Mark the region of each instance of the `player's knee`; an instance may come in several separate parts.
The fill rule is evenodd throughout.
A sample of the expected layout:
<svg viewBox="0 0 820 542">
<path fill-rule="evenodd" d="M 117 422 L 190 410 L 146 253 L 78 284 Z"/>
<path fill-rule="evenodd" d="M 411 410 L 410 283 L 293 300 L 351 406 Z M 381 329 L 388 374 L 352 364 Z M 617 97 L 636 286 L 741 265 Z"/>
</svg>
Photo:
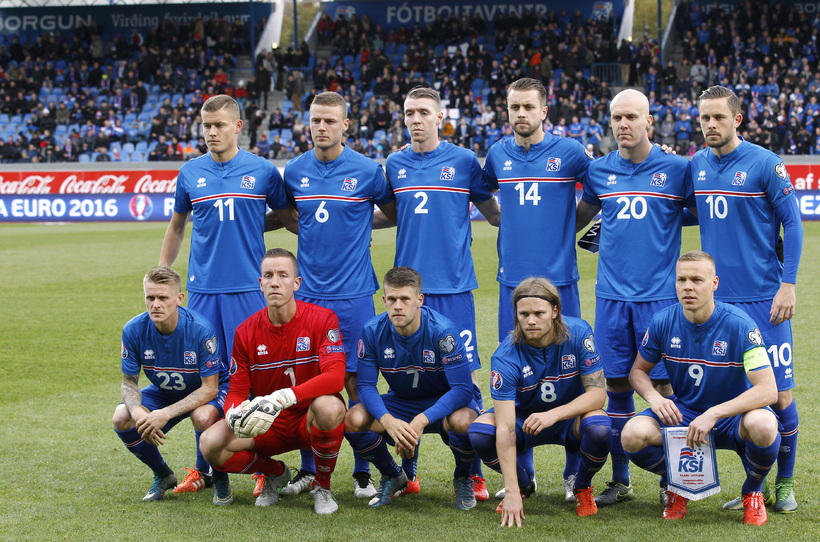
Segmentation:
<svg viewBox="0 0 820 542">
<path fill-rule="evenodd" d="M 580 424 L 580 431 L 583 436 L 595 442 L 605 442 L 609 440 L 611 432 L 611 425 L 609 416 L 604 411 L 596 410 L 586 415 Z"/>
<path fill-rule="evenodd" d="M 636 417 L 629 420 L 621 431 L 621 444 L 624 450 L 631 453 L 637 452 L 650 444 L 649 440 L 649 431 L 650 427 L 645 420 L 641 419 L 646 417 Z"/>
<path fill-rule="evenodd" d="M 358 432 L 367 430 L 371 422 L 369 414 L 361 403 L 349 409 L 344 418 L 345 432 Z"/>
<path fill-rule="evenodd" d="M 127 431 L 136 426 L 127 408 L 122 403 L 116 407 L 112 417 L 112 423 L 115 431 Z"/>
<path fill-rule="evenodd" d="M 203 405 L 194 410 L 191 414 L 191 421 L 196 431 L 203 431 L 207 429 L 221 418 L 218 410 L 213 405 Z"/>
<path fill-rule="evenodd" d="M 330 430 L 338 426 L 344 420 L 345 414 L 345 408 L 343 403 L 337 396 L 325 395 L 313 399 L 310 408 L 312 416 L 312 423 L 321 430 L 325 431 Z"/>
<path fill-rule="evenodd" d="M 778 423 L 776 418 L 773 413 L 768 410 L 760 409 L 756 409 L 743 415 L 742 422 L 742 426 L 746 434 L 744 438 L 761 447 L 766 447 L 771 445 L 777 437 L 778 431 Z"/>
<path fill-rule="evenodd" d="M 475 411 L 469 408 L 462 408 L 447 416 L 445 420 L 445 430 L 452 431 L 458 433 L 467 433 L 470 426 L 476 418 L 477 414 Z"/>
<path fill-rule="evenodd" d="M 214 463 L 215 462 L 219 463 L 220 452 L 226 448 L 228 439 L 226 433 L 230 432 L 226 424 L 214 424 L 202 433 L 200 437 L 199 447 L 200 451 L 208 462 Z"/>
</svg>

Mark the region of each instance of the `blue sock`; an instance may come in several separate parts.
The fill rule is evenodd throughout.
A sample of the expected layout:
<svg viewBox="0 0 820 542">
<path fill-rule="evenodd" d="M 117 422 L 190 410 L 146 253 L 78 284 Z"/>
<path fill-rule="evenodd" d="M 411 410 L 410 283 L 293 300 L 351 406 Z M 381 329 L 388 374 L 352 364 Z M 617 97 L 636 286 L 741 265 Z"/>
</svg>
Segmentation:
<svg viewBox="0 0 820 542">
<path fill-rule="evenodd" d="M 468 436 L 475 454 L 489 467 L 495 471 L 500 472 L 495 443 L 496 428 L 493 425 L 475 422 L 469 426 Z"/>
<path fill-rule="evenodd" d="M 414 480 L 417 476 L 418 456 L 419 448 L 418 444 L 415 449 L 414 454 L 411 458 L 402 458 L 401 466 L 408 478 L 408 480 Z"/>
<path fill-rule="evenodd" d="M 613 480 L 628 485 L 630 485 L 629 460 L 621 445 L 621 432 L 627 421 L 635 415 L 635 409 L 632 391 L 622 392 L 615 392 L 607 391 L 608 399 L 607 412 L 611 420 L 611 431 L 610 452 L 612 463 Z"/>
<path fill-rule="evenodd" d="M 204 458 L 199 448 L 200 437 L 203 432 L 195 430 L 196 454 L 196 470 L 197 470 L 204 474 L 209 474 L 211 470 L 210 465 Z"/>
<path fill-rule="evenodd" d="M 780 432 L 781 440 L 777 463 L 777 478 L 788 478 L 793 477 L 796 458 L 796 451 L 799 428 L 799 422 L 798 413 L 795 400 L 783 410 L 774 410 L 775 413 L 780 423 Z"/>
<path fill-rule="evenodd" d="M 156 445 L 147 442 L 143 440 L 136 428 L 125 431 L 114 431 L 126 446 L 128 450 L 151 469 L 158 476 L 164 477 L 172 473 L 171 469 L 167 465 L 164 461 Z"/>
<path fill-rule="evenodd" d="M 474 453 L 472 463 L 470 469 L 470 476 L 477 476 L 483 479 L 482 463 L 481 459 L 478 454 Z"/>
<path fill-rule="evenodd" d="M 580 465 L 575 484 L 576 490 L 590 487 L 592 477 L 603 467 L 609 452 L 609 444 L 611 432 L 611 423 L 608 416 L 599 415 L 585 417 L 580 424 L 581 439 L 580 444 Z"/>
<path fill-rule="evenodd" d="M 470 476 L 470 468 L 476 455 L 471 445 L 468 434 L 464 433 L 457 433 L 452 431 L 448 431 L 449 446 L 453 453 L 455 460 L 454 478 L 461 478 Z"/>
<path fill-rule="evenodd" d="M 756 491 L 761 491 L 763 480 L 769 472 L 777 459 L 778 453 L 781 443 L 781 436 L 778 434 L 774 442 L 770 445 L 766 447 L 759 447 L 749 440 L 745 441 L 745 457 L 746 461 L 743 462 L 746 473 L 746 479 L 742 487 L 742 493 L 745 494 Z"/>
<path fill-rule="evenodd" d="M 661 476 L 666 476 L 666 464 L 663 446 L 654 446 L 650 445 L 634 453 L 626 452 L 629 459 L 638 466 L 645 470 L 652 472 Z"/>
<path fill-rule="evenodd" d="M 486 465 L 497 472 L 501 471 L 496 449 L 496 430 L 495 426 L 488 424 L 474 422 L 470 427 L 468 433 L 470 442 L 475 452 Z M 532 482 L 532 477 L 529 473 L 522 465 L 521 459 L 523 455 L 529 454 L 530 459 L 532 456 L 532 449 L 528 449 L 517 456 L 517 475 L 520 488 L 527 488 Z"/>
<path fill-rule="evenodd" d="M 370 469 L 370 465 L 368 461 L 360 457 L 354 450 L 354 464 L 353 473 L 369 473 Z M 360 402 L 360 401 L 348 399 L 348 408 L 351 408 Z M 315 465 L 313 471 L 315 473 Z"/>
<path fill-rule="evenodd" d="M 300 450 L 301 465 L 300 468 L 302 470 L 311 473 L 316 473 L 315 461 L 313 451 L 309 449 L 310 450 Z"/>
<path fill-rule="evenodd" d="M 345 432 L 345 436 L 358 456 L 364 461 L 372 461 L 373 463 L 383 476 L 394 477 L 400 475 L 401 469 L 392 458 L 387 448 L 385 438 L 381 435 L 372 431 L 366 431 L 362 432 Z M 358 470 L 354 472 L 369 472 L 369 463 L 366 471 Z"/>
</svg>

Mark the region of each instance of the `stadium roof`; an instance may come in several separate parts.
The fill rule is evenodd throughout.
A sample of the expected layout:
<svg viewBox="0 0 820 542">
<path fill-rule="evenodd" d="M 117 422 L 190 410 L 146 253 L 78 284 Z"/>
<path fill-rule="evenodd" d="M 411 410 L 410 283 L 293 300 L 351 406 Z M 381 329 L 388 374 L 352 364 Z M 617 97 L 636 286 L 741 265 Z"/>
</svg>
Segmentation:
<svg viewBox="0 0 820 542">
<path fill-rule="evenodd" d="M 33 7 L 66 7 L 89 6 L 128 5 L 137 5 L 144 4 L 148 5 L 165 4 L 209 3 L 204 0 L 2 0 L 0 3 L 0 9 L 6 8 Z M 248 3 L 249 0 L 220 0 L 215 3 Z M 266 0 L 255 0 L 258 2 L 263 2 Z"/>
</svg>

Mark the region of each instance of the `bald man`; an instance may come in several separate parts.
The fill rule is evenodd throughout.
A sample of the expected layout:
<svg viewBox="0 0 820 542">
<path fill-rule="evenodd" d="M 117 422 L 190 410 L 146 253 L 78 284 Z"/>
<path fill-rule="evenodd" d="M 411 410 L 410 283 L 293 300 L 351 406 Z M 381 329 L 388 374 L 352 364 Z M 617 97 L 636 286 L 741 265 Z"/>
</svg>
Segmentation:
<svg viewBox="0 0 820 542">
<path fill-rule="evenodd" d="M 582 198 L 577 205 L 577 227 L 579 231 L 600 211 L 602 215 L 596 294 L 595 335 L 603 362 L 607 385 L 608 404 L 607 411 L 612 421 L 611 448 L 613 479 L 595 500 L 599 507 L 634 498 L 629 473 L 629 463 L 621 445 L 621 429 L 635 413 L 632 389 L 628 377 L 642 338 L 654 314 L 676 302 L 675 283 L 675 264 L 680 251 L 685 185 L 689 165 L 685 158 L 666 154 L 649 140 L 648 130 L 653 121 L 647 98 L 639 91 L 628 89 L 615 96 L 610 105 L 611 127 L 619 149 L 591 163 Z M 657 390 L 665 397 L 672 396 L 672 391 L 663 364 L 657 364 L 650 376 Z"/>
</svg>

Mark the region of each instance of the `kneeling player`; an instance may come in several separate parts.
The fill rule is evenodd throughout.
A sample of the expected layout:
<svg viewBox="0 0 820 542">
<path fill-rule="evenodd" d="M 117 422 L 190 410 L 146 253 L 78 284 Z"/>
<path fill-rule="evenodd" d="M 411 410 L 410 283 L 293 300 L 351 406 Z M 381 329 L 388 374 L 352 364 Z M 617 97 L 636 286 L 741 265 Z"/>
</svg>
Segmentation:
<svg viewBox="0 0 820 542">
<path fill-rule="evenodd" d="M 486 465 L 503 474 L 506 495 L 497 510 L 502 516 L 502 526 L 520 525 L 524 518 L 522 498 L 533 494 L 534 480 L 516 456 L 543 444 L 558 444 L 581 453 L 581 461 L 575 483 L 576 513 L 580 516 L 596 515 L 597 511 L 590 480 L 602 467 L 609 451 L 610 419 L 602 409 L 606 398 L 603 370 L 590 326 L 580 318 L 561 316 L 561 299 L 555 286 L 543 278 L 527 278 L 517 286 L 512 295 L 515 318 L 514 329 L 496 350 L 491 361 L 491 393 L 495 408 L 476 419 L 469 429 L 471 443 Z"/>
<path fill-rule="evenodd" d="M 144 276 L 143 285 L 147 311 L 135 317 L 124 326 L 122 336 L 122 403 L 116 407 L 112 421 L 116 432 L 129 451 L 154 471 L 154 482 L 143 501 L 161 500 L 166 491 L 177 484 L 177 479 L 160 454 L 157 445 L 163 443 L 166 433 L 184 418 L 190 415 L 198 444 L 202 432 L 221 418 L 224 399 L 228 388 L 228 370 L 219 358 L 216 334 L 210 324 L 198 314 L 180 306 L 185 294 L 180 291 L 181 277 L 170 267 L 160 266 L 152 269 Z M 194 491 L 215 484 L 227 483 L 227 476 L 220 473 L 208 474 L 211 468 L 202 456 L 198 453 L 196 469 L 187 469 L 197 476 Z M 140 391 L 137 385 L 141 367 L 151 383 Z"/>
<path fill-rule="evenodd" d="M 707 252 L 693 251 L 680 256 L 676 268 L 676 289 L 679 302 L 655 315 L 645 336 L 630 374 L 630 382 L 634 388 L 651 406 L 628 422 L 622 433 L 622 443 L 631 460 L 640 467 L 660 475 L 667 473 L 661 426 L 688 426 L 687 447 L 712 440 L 716 448 L 735 450 L 741 457 L 747 476 L 742 488 L 745 524 L 762 525 L 768 520 L 761 489 L 763 480 L 776 460 L 780 441 L 776 416 L 767 406 L 777 400 L 776 382 L 758 328 L 741 309 L 713 300 L 718 284 L 714 261 Z M 663 397 L 655 390 L 649 379 L 650 370 L 660 361 L 664 363 L 677 397 L 674 401 Z M 667 501 L 663 514 L 664 519 L 681 519 L 686 516 L 688 499 L 667 491 Z"/>
<path fill-rule="evenodd" d="M 270 249 L 262 259 L 260 284 L 268 306 L 251 316 L 237 328 L 232 352 L 230 387 L 225 404 L 230 408 L 226 414 L 226 423 L 217 423 L 204 433 L 201 440 L 201 450 L 217 471 L 265 474 L 264 487 L 254 503 L 258 506 L 268 506 L 279 502 L 277 490 L 288 482 L 290 475 L 288 466 L 270 457 L 294 449 L 312 449 L 317 467 L 312 493 L 315 513 L 330 514 L 339 508 L 330 491 L 330 481 L 343 437 L 344 404 L 339 394 L 344 380 L 345 358 L 336 316 L 328 309 L 293 299 L 300 282 L 295 256 L 285 249 Z M 234 501 L 229 490 L 218 504 L 229 504 Z M 246 400 L 251 393 L 256 397 L 251 401 Z"/>
<path fill-rule="evenodd" d="M 359 355 L 357 389 L 361 403 L 351 408 L 345 418 L 345 435 L 355 451 L 374 464 L 382 476 L 377 493 L 369 502 L 370 507 L 379 507 L 390 503 L 393 495 L 407 486 L 408 479 L 401 467 L 393 460 L 387 448 L 387 442 L 393 443 L 402 457 L 412 457 L 422 434 L 437 432 L 450 447 L 455 457 L 454 485 L 457 509 L 470 510 L 476 505 L 470 468 L 474 455 L 467 436 L 467 430 L 479 411 L 474 395 L 469 362 L 464 345 L 453 323 L 435 311 L 422 306 L 423 300 L 421 275 L 409 267 L 395 267 L 384 276 L 384 301 L 387 312 L 376 316 L 365 325 L 359 345 Z M 381 396 L 376 386 L 380 371 L 389 385 L 389 392 Z"/>
</svg>

